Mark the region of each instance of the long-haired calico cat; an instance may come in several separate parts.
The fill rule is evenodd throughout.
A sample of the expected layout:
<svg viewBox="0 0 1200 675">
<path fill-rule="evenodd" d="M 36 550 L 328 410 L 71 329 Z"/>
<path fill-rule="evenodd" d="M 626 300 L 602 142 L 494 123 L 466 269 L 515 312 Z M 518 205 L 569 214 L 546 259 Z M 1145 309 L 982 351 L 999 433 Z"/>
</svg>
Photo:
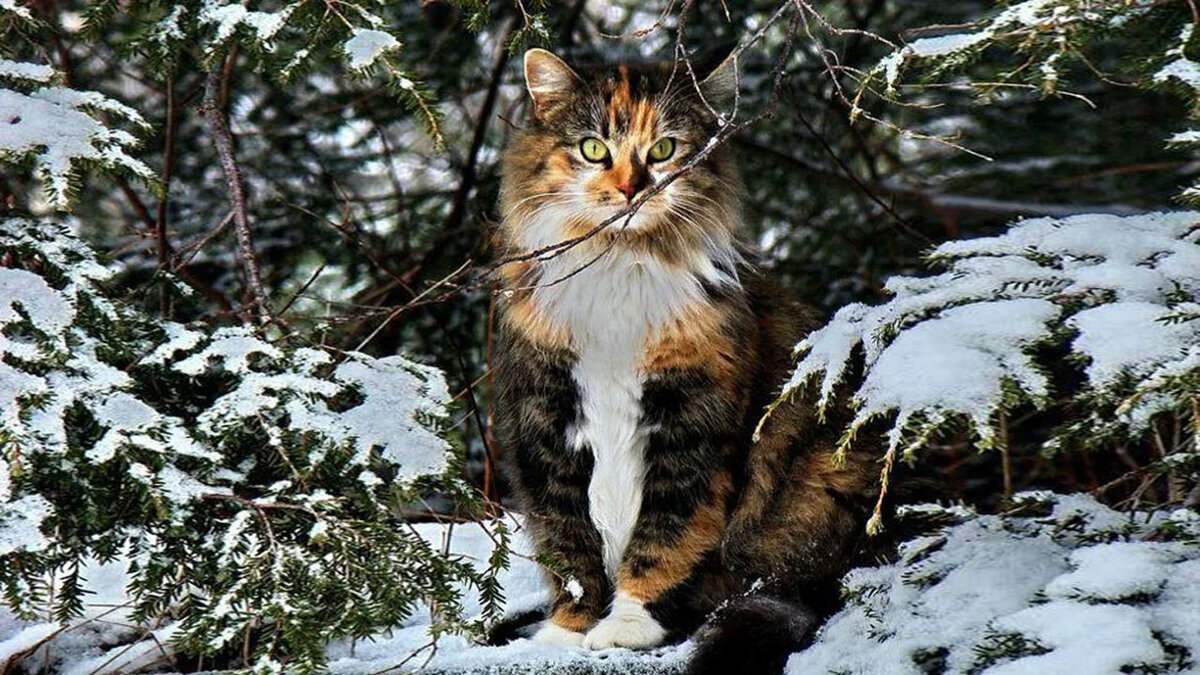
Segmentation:
<svg viewBox="0 0 1200 675">
<path fill-rule="evenodd" d="M 755 443 L 752 431 L 790 368 L 790 349 L 812 325 L 807 311 L 775 290 L 740 245 L 742 187 L 729 150 L 722 146 L 650 198 L 643 197 L 704 147 L 719 127 L 713 111 L 729 107 L 736 81 L 730 62 L 705 73 L 665 64 L 575 70 L 546 50 L 525 54 L 525 77 L 533 104 L 528 125 L 512 139 L 504 159 L 499 246 L 502 255 L 519 256 L 585 233 L 634 204 L 637 211 L 566 251 L 505 265 L 500 341 L 495 358 L 498 433 L 509 476 L 554 586 L 553 606 L 534 639 L 586 648 L 647 648 L 691 633 L 719 608 L 692 660 L 693 672 L 733 673 L 778 670 L 836 596 L 836 585 L 866 520 L 863 500 L 874 483 L 870 452 L 852 451 L 843 463 L 834 462 L 835 424 L 819 425 L 813 410 L 799 404 L 777 408 Z"/>
</svg>

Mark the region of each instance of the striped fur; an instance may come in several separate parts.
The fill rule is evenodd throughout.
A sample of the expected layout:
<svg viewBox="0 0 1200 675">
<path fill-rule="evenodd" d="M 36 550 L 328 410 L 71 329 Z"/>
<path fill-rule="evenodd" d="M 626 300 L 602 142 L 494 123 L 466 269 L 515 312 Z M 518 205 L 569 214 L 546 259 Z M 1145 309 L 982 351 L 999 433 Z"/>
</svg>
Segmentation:
<svg viewBox="0 0 1200 675">
<path fill-rule="evenodd" d="M 872 453 L 856 448 L 843 463 L 833 462 L 834 425 L 819 425 L 811 409 L 801 403 L 782 406 L 766 426 L 763 441 L 752 444 L 750 434 L 790 366 L 790 348 L 812 325 L 809 311 L 784 297 L 743 253 L 737 241 L 741 195 L 739 179 L 727 149 L 721 148 L 646 203 L 632 219 L 551 258 L 507 265 L 495 372 L 498 384 L 497 427 L 509 477 L 557 590 L 539 639 L 594 648 L 651 646 L 695 630 L 712 610 L 762 580 L 790 602 L 824 598 L 854 549 L 873 475 Z M 534 104 L 529 125 L 512 140 L 505 157 L 498 246 L 503 253 L 523 253 L 579 235 L 621 208 L 628 198 L 620 191 L 636 172 L 646 172 L 646 190 L 699 149 L 715 130 L 713 118 L 692 81 L 665 66 L 623 66 L 575 71 L 549 53 L 533 49 L 526 59 L 526 74 Z M 612 151 L 609 163 L 588 163 L 578 149 L 585 137 L 601 138 Z M 722 66 L 700 84 L 711 103 L 728 93 L 728 72 Z M 676 155 L 659 166 L 646 157 L 649 147 L 666 135 L 676 140 Z M 567 590 L 570 580 L 578 581 L 583 595 Z"/>
</svg>

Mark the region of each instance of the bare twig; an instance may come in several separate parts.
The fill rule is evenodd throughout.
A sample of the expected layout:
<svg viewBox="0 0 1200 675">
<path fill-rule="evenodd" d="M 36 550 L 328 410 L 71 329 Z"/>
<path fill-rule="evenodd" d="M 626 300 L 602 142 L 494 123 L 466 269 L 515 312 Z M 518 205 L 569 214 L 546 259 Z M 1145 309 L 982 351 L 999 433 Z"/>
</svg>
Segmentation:
<svg viewBox="0 0 1200 675">
<path fill-rule="evenodd" d="M 241 172 L 235 160 L 232 135 L 220 104 L 226 72 L 219 62 L 209 70 L 206 76 L 202 112 L 208 123 L 227 183 L 239 253 L 245 273 L 247 289 L 256 307 L 260 322 L 266 324 L 273 320 L 267 295 L 262 283 L 259 265 L 254 250 Z"/>
<path fill-rule="evenodd" d="M 213 240 L 222 234 L 233 221 L 234 215 L 232 211 L 226 215 L 218 225 L 179 251 L 175 256 L 173 268 L 178 269 L 185 266 L 205 247 Z"/>
<path fill-rule="evenodd" d="M 476 174 L 479 155 L 482 149 L 493 114 L 499 91 L 508 62 L 509 52 L 505 45 L 513 30 L 513 23 L 509 22 L 504 29 L 498 44 L 496 56 L 489 77 L 489 84 L 474 129 L 472 141 L 462 173 L 462 179 L 455 195 L 449 215 L 447 216 L 444 229 L 454 228 L 464 220 L 468 201 L 476 181 Z"/>
<path fill-rule="evenodd" d="M 154 227 L 159 272 L 172 268 L 171 246 L 167 234 L 167 226 L 169 207 L 170 185 L 176 153 L 177 112 L 174 80 L 172 73 L 167 83 L 165 94 L 167 109 L 167 119 L 164 146 L 164 159 L 160 174 L 163 193 L 158 203 Z M 167 285 L 163 283 L 160 287 L 160 317 L 168 320 L 171 315 L 171 296 Z"/>
</svg>

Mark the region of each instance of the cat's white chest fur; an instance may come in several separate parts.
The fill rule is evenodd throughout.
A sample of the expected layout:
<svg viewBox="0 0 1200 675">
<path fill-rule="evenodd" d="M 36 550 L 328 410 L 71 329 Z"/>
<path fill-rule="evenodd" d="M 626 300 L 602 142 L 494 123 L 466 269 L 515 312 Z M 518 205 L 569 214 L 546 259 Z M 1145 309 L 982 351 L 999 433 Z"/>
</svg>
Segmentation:
<svg viewBox="0 0 1200 675">
<path fill-rule="evenodd" d="M 575 425 L 568 428 L 567 446 L 577 451 L 587 448 L 593 453 L 594 465 L 588 489 L 590 516 L 603 540 L 603 560 L 609 577 L 614 578 L 638 517 L 646 471 L 645 452 L 648 430 L 641 426 L 643 375 L 639 368 L 652 333 L 687 307 L 703 298 L 703 291 L 694 271 L 665 264 L 650 256 L 614 248 L 594 263 L 562 283 L 536 289 L 534 299 L 551 320 L 569 328 L 577 360 L 572 373 L 580 395 L 580 414 Z M 587 263 L 596 254 L 572 250 L 546 263 L 543 284 L 568 273 Z"/>
</svg>

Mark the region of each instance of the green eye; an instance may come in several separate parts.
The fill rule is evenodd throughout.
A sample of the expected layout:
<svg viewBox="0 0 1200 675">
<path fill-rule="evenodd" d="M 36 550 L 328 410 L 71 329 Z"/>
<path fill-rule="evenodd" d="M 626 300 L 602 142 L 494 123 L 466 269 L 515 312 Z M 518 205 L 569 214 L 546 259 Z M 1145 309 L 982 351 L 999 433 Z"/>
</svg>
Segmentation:
<svg viewBox="0 0 1200 675">
<path fill-rule="evenodd" d="M 664 161 L 670 158 L 674 154 L 676 145 L 674 139 L 667 137 L 659 139 L 650 149 L 648 158 L 652 161 Z"/>
<path fill-rule="evenodd" d="M 609 151 L 606 145 L 600 140 L 593 137 L 589 137 L 580 142 L 580 151 L 584 158 L 589 161 L 595 163 L 605 161 L 609 156 Z"/>
</svg>

